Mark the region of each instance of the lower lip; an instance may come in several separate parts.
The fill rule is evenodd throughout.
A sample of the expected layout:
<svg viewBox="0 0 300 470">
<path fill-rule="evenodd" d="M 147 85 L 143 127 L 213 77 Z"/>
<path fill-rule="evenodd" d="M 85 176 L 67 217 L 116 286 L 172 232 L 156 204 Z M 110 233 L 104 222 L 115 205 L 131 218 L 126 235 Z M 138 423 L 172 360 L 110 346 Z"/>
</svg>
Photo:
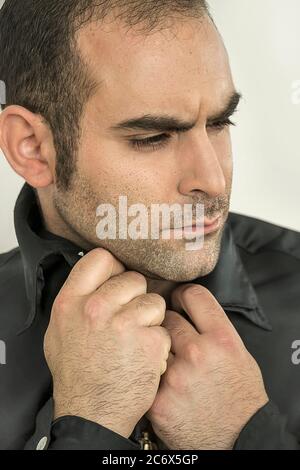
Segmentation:
<svg viewBox="0 0 300 470">
<path fill-rule="evenodd" d="M 172 229 L 171 231 L 174 235 L 175 233 L 182 234 L 191 235 L 198 236 L 196 235 L 201 236 L 202 234 L 207 235 L 216 232 L 220 227 L 221 217 L 219 217 L 215 222 L 209 225 L 204 226 L 199 226 L 195 225 L 182 228 L 178 229 Z"/>
</svg>

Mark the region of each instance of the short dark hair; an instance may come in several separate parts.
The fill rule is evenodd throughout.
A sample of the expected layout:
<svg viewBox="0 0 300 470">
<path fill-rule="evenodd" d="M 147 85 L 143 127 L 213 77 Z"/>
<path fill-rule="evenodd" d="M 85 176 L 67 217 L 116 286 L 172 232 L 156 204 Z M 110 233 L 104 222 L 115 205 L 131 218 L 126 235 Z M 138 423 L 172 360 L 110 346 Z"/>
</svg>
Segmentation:
<svg viewBox="0 0 300 470">
<path fill-rule="evenodd" d="M 181 15 L 188 17 L 201 17 L 209 13 L 206 0 L 6 0 L 0 11 L 0 79 L 6 84 L 6 106 L 16 104 L 42 116 L 52 130 L 57 157 L 56 173 L 58 186 L 65 190 L 69 189 L 72 175 L 76 166 L 76 157 L 80 132 L 80 119 L 86 102 L 92 94 L 96 84 L 76 46 L 75 33 L 86 24 L 94 20 L 103 20 L 110 13 L 114 13 L 116 19 L 120 19 L 130 27 L 142 25 L 142 32 L 149 32 L 163 25 L 164 20 Z"/>
</svg>

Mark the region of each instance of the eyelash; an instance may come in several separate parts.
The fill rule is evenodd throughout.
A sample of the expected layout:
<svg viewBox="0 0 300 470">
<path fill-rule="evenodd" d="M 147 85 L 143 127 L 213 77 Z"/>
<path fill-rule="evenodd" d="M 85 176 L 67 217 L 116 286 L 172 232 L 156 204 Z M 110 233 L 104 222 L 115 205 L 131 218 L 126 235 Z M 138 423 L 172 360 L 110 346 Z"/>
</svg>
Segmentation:
<svg viewBox="0 0 300 470">
<path fill-rule="evenodd" d="M 171 134 L 160 134 L 152 137 L 147 138 L 143 139 L 136 139 L 130 140 L 130 144 L 134 149 L 139 150 L 143 150 L 148 149 L 153 150 L 157 150 L 167 145 L 172 136 Z M 229 119 L 225 119 L 227 120 L 217 122 L 212 125 L 208 126 L 208 127 L 213 129 L 219 132 L 229 126 L 234 126 L 235 124 Z"/>
<path fill-rule="evenodd" d="M 162 134 L 143 139 L 135 139 L 130 141 L 130 143 L 135 149 L 139 150 L 143 150 L 149 148 L 154 150 L 158 150 L 158 149 L 163 147 L 168 143 L 171 138 L 171 134 Z"/>
</svg>

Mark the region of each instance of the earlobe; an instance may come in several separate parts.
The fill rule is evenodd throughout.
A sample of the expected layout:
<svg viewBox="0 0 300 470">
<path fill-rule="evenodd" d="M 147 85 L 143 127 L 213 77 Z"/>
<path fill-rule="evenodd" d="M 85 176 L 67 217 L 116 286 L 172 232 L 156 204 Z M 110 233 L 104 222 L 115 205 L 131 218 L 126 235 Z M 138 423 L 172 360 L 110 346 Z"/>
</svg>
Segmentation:
<svg viewBox="0 0 300 470">
<path fill-rule="evenodd" d="M 0 114 L 0 146 L 8 162 L 15 172 L 25 179 L 32 187 L 39 188 L 45 188 L 53 183 L 53 169 L 55 166 L 52 159 L 56 159 L 52 147 L 48 150 L 51 140 L 49 137 L 50 130 L 38 115 L 32 113 L 26 109 L 19 106 L 9 106 Z"/>
</svg>

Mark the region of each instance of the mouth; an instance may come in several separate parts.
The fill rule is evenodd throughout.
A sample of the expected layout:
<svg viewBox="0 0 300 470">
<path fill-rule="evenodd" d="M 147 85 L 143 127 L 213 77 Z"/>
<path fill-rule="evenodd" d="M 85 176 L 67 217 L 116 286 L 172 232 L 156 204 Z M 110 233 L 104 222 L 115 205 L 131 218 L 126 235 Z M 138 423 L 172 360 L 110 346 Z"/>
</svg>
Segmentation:
<svg viewBox="0 0 300 470">
<path fill-rule="evenodd" d="M 189 226 L 185 226 L 180 229 L 184 232 L 188 234 L 192 233 L 196 235 L 198 234 L 201 235 L 202 233 L 205 235 L 216 232 L 220 227 L 221 221 L 221 216 L 218 216 L 218 217 L 212 220 L 210 220 L 206 218 L 204 220 L 204 225 L 199 224 L 195 223 L 193 225 Z"/>
<path fill-rule="evenodd" d="M 175 237 L 175 234 L 182 235 L 188 235 L 192 235 L 197 236 L 206 235 L 214 233 L 220 229 L 222 217 L 219 215 L 217 218 L 213 219 L 204 218 L 204 224 L 194 223 L 192 225 L 186 226 L 170 229 L 170 231 Z"/>
<path fill-rule="evenodd" d="M 212 220 L 210 220 L 206 218 L 204 220 L 204 225 L 202 225 L 195 223 L 192 225 L 186 226 L 182 228 L 183 231 L 189 233 L 198 233 L 198 231 L 201 235 L 202 231 L 204 235 L 215 232 L 220 228 L 221 220 L 221 216 L 218 217 Z"/>
</svg>

